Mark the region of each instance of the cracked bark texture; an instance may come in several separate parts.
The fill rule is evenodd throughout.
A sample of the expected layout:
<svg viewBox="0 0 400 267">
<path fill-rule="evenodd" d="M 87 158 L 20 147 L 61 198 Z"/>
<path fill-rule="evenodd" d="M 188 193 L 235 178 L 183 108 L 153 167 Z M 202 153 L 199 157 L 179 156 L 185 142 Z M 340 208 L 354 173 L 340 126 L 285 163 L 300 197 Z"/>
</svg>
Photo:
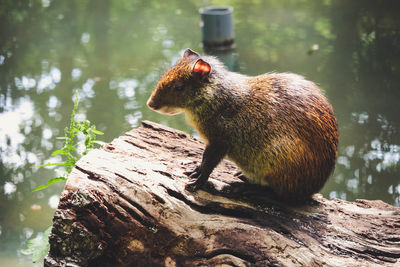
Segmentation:
<svg viewBox="0 0 400 267">
<path fill-rule="evenodd" d="M 233 176 L 237 169 L 234 164 L 224 160 L 214 171 L 204 189 L 194 193 L 186 191 L 184 187 L 188 179 L 182 172 L 200 163 L 204 144 L 186 133 L 146 121 L 140 127 L 132 130 L 80 159 L 68 179 L 53 220 L 54 224 L 50 238 L 51 249 L 45 259 L 45 266 L 400 266 L 400 208 L 394 207 L 381 201 L 359 200 L 352 202 L 336 199 L 328 200 L 317 194 L 307 203 L 295 205 L 283 203 L 272 198 L 268 189 L 244 183 Z"/>
</svg>

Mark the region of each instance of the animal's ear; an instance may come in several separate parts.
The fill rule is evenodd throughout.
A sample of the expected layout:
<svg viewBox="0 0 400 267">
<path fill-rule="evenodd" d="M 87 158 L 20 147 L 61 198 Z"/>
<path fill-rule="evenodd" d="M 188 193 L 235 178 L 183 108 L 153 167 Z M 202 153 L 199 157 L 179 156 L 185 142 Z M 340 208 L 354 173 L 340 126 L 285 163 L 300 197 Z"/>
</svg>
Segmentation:
<svg viewBox="0 0 400 267">
<path fill-rule="evenodd" d="M 211 71 L 211 67 L 208 63 L 201 59 L 198 59 L 194 65 L 193 66 L 192 72 L 193 74 L 201 79 L 203 79 L 207 77 Z"/>
<path fill-rule="evenodd" d="M 195 59 L 199 58 L 200 56 L 199 54 L 192 50 L 188 48 L 187 48 L 184 53 L 183 56 L 184 58 Z"/>
</svg>

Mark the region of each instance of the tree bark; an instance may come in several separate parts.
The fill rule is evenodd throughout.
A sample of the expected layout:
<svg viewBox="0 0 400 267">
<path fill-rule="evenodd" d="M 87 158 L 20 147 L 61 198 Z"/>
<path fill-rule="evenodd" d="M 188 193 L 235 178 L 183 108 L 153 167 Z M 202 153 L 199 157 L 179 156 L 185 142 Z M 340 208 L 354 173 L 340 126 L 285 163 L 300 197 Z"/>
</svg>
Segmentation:
<svg viewBox="0 0 400 267">
<path fill-rule="evenodd" d="M 99 149 L 93 150 L 78 161 L 67 182 L 53 220 L 54 224 L 50 238 L 50 250 L 45 259 L 45 266 L 265 266 L 394 266 L 400 263 L 400 209 L 380 201 L 358 200 L 351 202 L 338 199 L 328 200 L 317 194 L 309 202 L 295 205 L 274 200 L 268 189 L 242 182 L 232 174 L 238 171 L 234 164 L 225 160 L 214 170 L 204 189 L 193 193 L 184 190 L 188 178 L 182 173 L 200 163 L 204 144 L 188 134 L 152 122 L 144 121 L 141 127 L 132 130 Z"/>
</svg>

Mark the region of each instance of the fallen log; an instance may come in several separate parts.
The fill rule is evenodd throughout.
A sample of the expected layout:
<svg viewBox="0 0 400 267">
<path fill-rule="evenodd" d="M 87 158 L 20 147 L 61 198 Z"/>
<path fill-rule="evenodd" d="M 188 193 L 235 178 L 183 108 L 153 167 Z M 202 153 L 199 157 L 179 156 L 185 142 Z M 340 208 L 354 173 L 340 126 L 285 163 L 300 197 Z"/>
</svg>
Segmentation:
<svg viewBox="0 0 400 267">
<path fill-rule="evenodd" d="M 50 237 L 50 250 L 45 259 L 45 266 L 213 266 L 217 265 L 236 266 L 394 266 L 400 263 L 400 209 L 380 201 L 358 200 L 351 202 L 338 199 L 328 200 L 317 194 L 308 203 L 293 205 L 274 200 L 265 188 L 244 183 L 233 175 L 237 170 L 234 164 L 224 161 L 215 169 L 204 189 L 193 193 L 185 190 L 184 186 L 188 179 L 182 171 L 192 168 L 201 161 L 203 146 L 202 142 L 187 134 L 146 120 L 139 128 L 130 131 L 99 149 L 93 150 L 78 161 L 67 182 L 53 220 L 53 227 Z"/>
</svg>

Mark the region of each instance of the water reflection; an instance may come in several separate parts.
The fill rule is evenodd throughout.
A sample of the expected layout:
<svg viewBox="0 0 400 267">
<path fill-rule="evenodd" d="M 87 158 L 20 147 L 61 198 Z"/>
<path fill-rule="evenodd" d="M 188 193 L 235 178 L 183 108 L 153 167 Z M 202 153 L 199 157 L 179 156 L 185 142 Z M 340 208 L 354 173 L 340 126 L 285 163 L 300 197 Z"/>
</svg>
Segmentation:
<svg viewBox="0 0 400 267">
<path fill-rule="evenodd" d="M 5 38 L 0 39 L 0 260 L 9 266 L 18 265 L 27 266 L 28 259 L 24 258 L 17 251 L 29 237 L 37 235 L 49 225 L 63 185 L 56 186 L 46 191 L 31 193 L 32 189 L 56 175 L 54 168 L 30 168 L 45 162 L 56 162 L 59 158 L 49 158 L 51 150 L 62 147 L 62 142 L 54 138 L 62 135 L 73 106 L 73 92 L 77 89 L 81 98 L 77 115 L 80 120 L 88 119 L 104 132 L 103 141 L 109 141 L 139 124 L 142 119 L 156 121 L 194 134 L 182 116 L 162 116 L 146 108 L 145 103 L 161 74 L 179 59 L 182 51 L 188 47 L 201 52 L 201 38 L 198 8 L 209 5 L 209 1 L 113 1 L 109 0 L 65 1 L 16 1 L 6 0 L 0 6 L 8 12 L 0 12 L 0 31 Z M 269 71 L 299 73 L 318 83 L 332 103 L 339 121 L 340 135 L 339 155 L 335 173 L 321 192 L 326 196 L 353 200 L 357 198 L 378 199 L 400 206 L 399 162 L 400 158 L 400 120 L 398 113 L 400 78 L 400 22 L 398 14 L 400 1 L 320 1 L 269 0 L 265 1 L 233 1 L 237 49 L 231 53 L 219 54 L 208 52 L 221 58 L 231 70 L 253 75 Z M 4 254 L 13 255 L 19 260 L 11 259 Z"/>
<path fill-rule="evenodd" d="M 10 182 L 6 182 L 4 185 L 4 193 L 5 195 L 9 195 L 15 192 L 16 192 L 16 185 L 14 183 Z"/>
</svg>

